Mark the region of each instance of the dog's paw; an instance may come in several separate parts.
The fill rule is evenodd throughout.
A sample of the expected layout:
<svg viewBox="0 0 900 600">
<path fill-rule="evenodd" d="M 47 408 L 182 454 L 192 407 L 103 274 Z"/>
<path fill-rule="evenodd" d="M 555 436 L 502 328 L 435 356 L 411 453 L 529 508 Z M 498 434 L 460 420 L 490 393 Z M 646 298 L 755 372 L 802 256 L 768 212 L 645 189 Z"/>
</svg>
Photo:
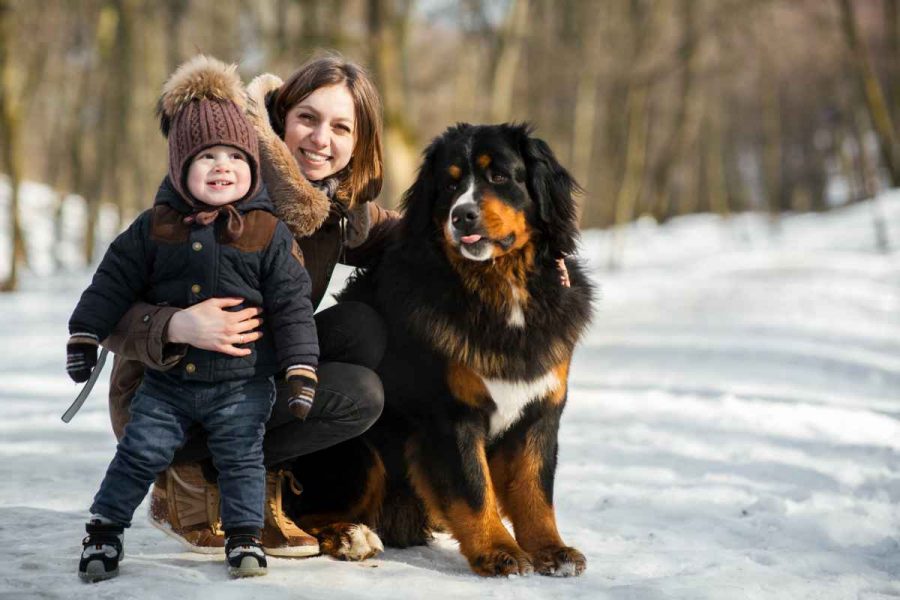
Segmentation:
<svg viewBox="0 0 900 600">
<path fill-rule="evenodd" d="M 535 570 L 538 574 L 550 576 L 564 577 L 577 576 L 582 574 L 586 568 L 586 558 L 581 552 L 572 547 L 548 547 L 533 553 L 532 558 Z"/>
<path fill-rule="evenodd" d="M 533 573 L 534 569 L 531 561 L 526 553 L 518 548 L 499 546 L 476 556 L 470 560 L 471 568 L 479 575 L 489 577 L 494 576 L 529 575 Z"/>
<path fill-rule="evenodd" d="M 316 531 L 319 540 L 321 552 L 339 560 L 356 561 L 361 561 L 376 555 L 384 550 L 382 542 L 376 533 L 363 524 L 338 523 Z"/>
</svg>

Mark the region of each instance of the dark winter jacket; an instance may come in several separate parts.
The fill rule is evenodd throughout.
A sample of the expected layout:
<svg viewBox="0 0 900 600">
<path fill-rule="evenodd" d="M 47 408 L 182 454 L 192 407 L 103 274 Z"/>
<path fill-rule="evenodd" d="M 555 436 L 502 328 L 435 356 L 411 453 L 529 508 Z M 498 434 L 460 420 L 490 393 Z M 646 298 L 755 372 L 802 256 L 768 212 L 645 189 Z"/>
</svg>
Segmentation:
<svg viewBox="0 0 900 600">
<path fill-rule="evenodd" d="M 260 305 L 266 315 L 263 338 L 246 345 L 254 350 L 250 355 L 241 358 L 188 346 L 176 369 L 184 379 L 210 382 L 271 375 L 292 365 L 318 365 L 318 344 L 310 297 L 311 287 L 309 276 L 302 265 L 300 252 L 288 227 L 277 219 L 265 188 L 251 198 L 235 205 L 244 219 L 244 231 L 240 238 L 230 243 L 223 242 L 221 236 L 222 218 L 208 226 L 184 223 L 184 217 L 191 213 L 191 207 L 179 196 L 166 177 L 160 187 L 153 207 L 139 216 L 131 226 L 112 243 L 87 290 L 83 294 L 70 320 L 70 333 L 92 333 L 104 340 L 136 301 L 141 300 L 153 305 L 185 308 L 212 297 L 242 297 L 246 303 L 231 310 Z"/>
</svg>

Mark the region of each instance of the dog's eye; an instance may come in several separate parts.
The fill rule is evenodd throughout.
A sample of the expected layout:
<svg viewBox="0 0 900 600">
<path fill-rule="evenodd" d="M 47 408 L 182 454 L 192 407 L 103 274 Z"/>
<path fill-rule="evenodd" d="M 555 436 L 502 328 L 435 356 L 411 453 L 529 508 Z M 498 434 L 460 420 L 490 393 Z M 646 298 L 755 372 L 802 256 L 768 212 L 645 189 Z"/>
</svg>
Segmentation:
<svg viewBox="0 0 900 600">
<path fill-rule="evenodd" d="M 496 172 L 492 172 L 489 176 L 489 181 L 494 184 L 503 184 L 508 181 L 508 177 L 504 174 Z"/>
<path fill-rule="evenodd" d="M 446 188 L 449 191 L 453 191 L 457 190 L 459 184 L 455 181 L 450 181 L 452 182 L 447 183 Z"/>
</svg>

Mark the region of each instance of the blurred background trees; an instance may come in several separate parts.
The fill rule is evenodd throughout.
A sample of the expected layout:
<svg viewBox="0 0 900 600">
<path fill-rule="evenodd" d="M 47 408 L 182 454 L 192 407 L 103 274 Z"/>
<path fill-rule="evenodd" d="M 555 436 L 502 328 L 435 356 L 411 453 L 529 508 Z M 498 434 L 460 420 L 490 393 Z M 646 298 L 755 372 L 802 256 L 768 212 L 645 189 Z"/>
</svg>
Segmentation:
<svg viewBox="0 0 900 600">
<path fill-rule="evenodd" d="M 644 215 L 662 222 L 676 215 L 698 212 L 768 211 L 775 218 L 784 211 L 819 211 L 872 196 L 881 186 L 900 186 L 900 13 L 897 0 L 236 0 L 104 0 L 56 1 L 0 0 L 0 171 L 13 192 L 0 195 L 14 265 L 27 265 L 28 223 L 21 219 L 17 191 L 22 180 L 43 181 L 57 193 L 56 216 L 61 232 L 65 202 L 83 201 L 87 216 L 81 251 L 88 262 L 99 254 L 94 235 L 100 208 L 111 205 L 123 226 L 150 203 L 165 169 L 166 149 L 154 115 L 156 97 L 167 74 L 188 57 L 201 51 L 240 64 L 245 81 L 266 70 L 285 77 L 318 49 L 335 49 L 370 68 L 385 99 L 387 177 L 381 203 L 393 207 L 414 176 L 420 151 L 432 137 L 454 122 L 530 121 L 587 190 L 581 199 L 581 227 L 618 227 Z M 4 288 L 15 288 L 17 270 L 6 267 Z"/>
</svg>

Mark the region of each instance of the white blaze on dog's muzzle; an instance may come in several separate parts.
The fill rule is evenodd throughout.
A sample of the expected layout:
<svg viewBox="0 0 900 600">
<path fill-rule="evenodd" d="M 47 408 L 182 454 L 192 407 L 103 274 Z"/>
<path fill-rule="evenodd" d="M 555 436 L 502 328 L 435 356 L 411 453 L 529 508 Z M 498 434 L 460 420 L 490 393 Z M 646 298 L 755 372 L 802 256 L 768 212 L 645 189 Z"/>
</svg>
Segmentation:
<svg viewBox="0 0 900 600">
<path fill-rule="evenodd" d="M 493 256 L 492 242 L 480 233 L 481 225 L 481 210 L 475 198 L 474 180 L 468 178 L 466 191 L 458 197 L 449 210 L 446 226 L 447 237 L 459 245 L 460 253 L 467 259 L 478 261 L 487 261 Z"/>
</svg>

